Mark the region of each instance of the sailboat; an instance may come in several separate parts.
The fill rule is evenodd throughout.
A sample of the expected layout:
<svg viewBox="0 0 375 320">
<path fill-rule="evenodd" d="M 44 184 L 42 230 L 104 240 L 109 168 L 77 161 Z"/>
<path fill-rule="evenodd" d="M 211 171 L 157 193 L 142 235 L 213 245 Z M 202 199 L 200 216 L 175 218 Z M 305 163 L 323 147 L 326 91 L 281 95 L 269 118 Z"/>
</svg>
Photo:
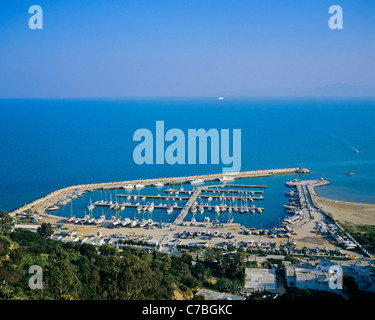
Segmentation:
<svg viewBox="0 0 375 320">
<path fill-rule="evenodd" d="M 92 211 L 95 207 L 95 206 L 92 202 L 91 197 L 90 199 L 90 203 L 88 207 L 87 207 L 89 211 Z"/>
</svg>

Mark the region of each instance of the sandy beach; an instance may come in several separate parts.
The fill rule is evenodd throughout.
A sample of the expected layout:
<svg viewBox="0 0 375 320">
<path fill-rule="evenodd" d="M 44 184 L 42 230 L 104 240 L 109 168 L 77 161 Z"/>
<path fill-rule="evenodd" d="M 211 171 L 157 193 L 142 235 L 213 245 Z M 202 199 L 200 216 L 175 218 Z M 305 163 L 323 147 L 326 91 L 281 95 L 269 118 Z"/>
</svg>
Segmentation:
<svg viewBox="0 0 375 320">
<path fill-rule="evenodd" d="M 350 202 L 325 198 L 313 195 L 313 197 L 317 204 L 325 211 L 333 216 L 337 221 L 347 223 L 359 225 L 375 225 L 375 205 L 369 204 Z"/>
</svg>

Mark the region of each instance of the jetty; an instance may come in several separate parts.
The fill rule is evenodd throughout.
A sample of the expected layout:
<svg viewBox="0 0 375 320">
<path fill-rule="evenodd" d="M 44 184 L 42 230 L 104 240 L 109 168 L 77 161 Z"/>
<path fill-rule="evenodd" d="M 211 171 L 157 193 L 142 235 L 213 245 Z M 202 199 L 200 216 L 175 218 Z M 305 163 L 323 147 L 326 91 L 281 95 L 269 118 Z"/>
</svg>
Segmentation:
<svg viewBox="0 0 375 320">
<path fill-rule="evenodd" d="M 248 178 L 263 177 L 282 174 L 302 174 L 309 173 L 311 170 L 299 167 L 297 168 L 271 169 L 265 170 L 246 171 L 242 172 L 230 173 L 222 174 L 224 173 L 191 176 L 162 178 L 132 180 L 115 182 L 100 183 L 86 184 L 71 186 L 54 191 L 9 213 L 12 216 L 27 210 L 32 210 L 42 214 L 49 207 L 55 204 L 62 199 L 68 197 L 68 196 L 78 192 L 85 192 L 102 189 L 119 189 L 126 185 L 130 184 L 132 185 L 141 184 L 148 187 L 158 182 L 171 185 L 187 183 L 193 180 L 202 179 L 206 182 L 218 180 L 224 176 L 230 177 L 236 179 L 243 179 Z"/>
<path fill-rule="evenodd" d="M 198 187 L 191 196 L 187 203 L 186 203 L 184 207 L 176 218 L 174 222 L 174 224 L 181 224 L 190 210 L 190 209 L 196 201 L 202 190 L 202 187 Z"/>
</svg>

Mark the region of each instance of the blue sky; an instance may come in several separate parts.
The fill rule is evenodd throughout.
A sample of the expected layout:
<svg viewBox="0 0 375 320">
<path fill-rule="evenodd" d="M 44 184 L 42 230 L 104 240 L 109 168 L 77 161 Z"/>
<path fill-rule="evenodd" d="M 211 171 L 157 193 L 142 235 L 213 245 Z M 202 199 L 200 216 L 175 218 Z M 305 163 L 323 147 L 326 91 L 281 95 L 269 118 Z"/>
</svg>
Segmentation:
<svg viewBox="0 0 375 320">
<path fill-rule="evenodd" d="M 0 13 L 0 97 L 121 97 L 249 95 L 255 92 L 267 92 L 272 89 L 298 92 L 336 83 L 344 83 L 356 86 L 375 86 L 375 1 L 363 0 L 265 0 L 261 1 L 239 0 L 125 0 L 119 1 L 75 0 L 53 1 L 49 0 L 27 1 L 18 0 L 2 3 Z M 344 30 L 331 30 L 328 26 L 328 8 L 334 4 L 342 5 L 344 13 Z M 35 3 L 43 8 L 44 30 L 31 30 L 28 26 L 29 17 L 28 8 Z"/>
</svg>

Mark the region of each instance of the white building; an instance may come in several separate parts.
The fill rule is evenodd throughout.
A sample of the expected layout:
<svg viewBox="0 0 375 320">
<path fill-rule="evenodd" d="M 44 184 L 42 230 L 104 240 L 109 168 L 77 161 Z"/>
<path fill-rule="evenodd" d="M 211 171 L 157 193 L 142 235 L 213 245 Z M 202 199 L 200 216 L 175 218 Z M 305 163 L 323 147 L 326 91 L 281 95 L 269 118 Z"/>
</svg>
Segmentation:
<svg viewBox="0 0 375 320">
<path fill-rule="evenodd" d="M 375 267 L 370 263 L 366 263 L 361 261 L 347 266 L 342 267 L 344 275 L 349 275 L 353 277 L 358 286 L 358 289 L 362 291 L 375 292 Z"/>
<path fill-rule="evenodd" d="M 330 291 L 336 293 L 341 293 L 342 289 L 342 280 L 341 276 L 337 270 L 341 270 L 337 263 L 326 260 L 320 260 L 316 263 L 304 263 L 296 265 L 285 265 L 285 275 L 287 286 L 293 286 L 302 289 L 319 290 Z"/>
<path fill-rule="evenodd" d="M 278 293 L 277 285 L 275 269 L 248 268 L 245 269 L 246 277 L 244 288 L 244 291 L 248 293 L 265 291 L 267 292 Z"/>
<path fill-rule="evenodd" d="M 92 237 L 85 238 L 81 240 L 81 243 L 85 243 L 94 245 L 99 246 L 103 245 L 104 243 L 104 239 L 99 237 L 92 236 Z"/>
</svg>

